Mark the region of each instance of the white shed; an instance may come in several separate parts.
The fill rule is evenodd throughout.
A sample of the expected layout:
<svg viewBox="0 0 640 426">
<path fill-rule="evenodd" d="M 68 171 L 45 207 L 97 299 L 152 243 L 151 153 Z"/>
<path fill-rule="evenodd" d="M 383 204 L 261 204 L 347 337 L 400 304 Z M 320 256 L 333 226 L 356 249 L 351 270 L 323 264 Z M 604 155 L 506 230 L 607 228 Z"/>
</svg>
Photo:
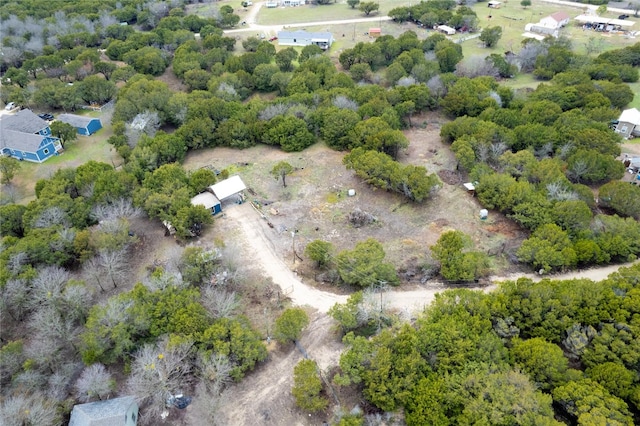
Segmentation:
<svg viewBox="0 0 640 426">
<path fill-rule="evenodd" d="M 440 25 L 436 27 L 437 30 L 448 35 L 454 35 L 456 32 L 457 31 L 453 28 L 445 25 Z"/>
<path fill-rule="evenodd" d="M 208 187 L 209 189 L 215 196 L 218 200 L 223 201 L 228 198 L 245 190 L 246 186 L 242 180 L 239 175 L 235 175 Z"/>
<path fill-rule="evenodd" d="M 301 30 L 297 31 L 279 31 L 277 34 L 279 46 L 305 46 L 314 44 L 325 50 L 329 49 L 334 41 L 332 33 L 328 32 L 309 32 Z"/>
</svg>

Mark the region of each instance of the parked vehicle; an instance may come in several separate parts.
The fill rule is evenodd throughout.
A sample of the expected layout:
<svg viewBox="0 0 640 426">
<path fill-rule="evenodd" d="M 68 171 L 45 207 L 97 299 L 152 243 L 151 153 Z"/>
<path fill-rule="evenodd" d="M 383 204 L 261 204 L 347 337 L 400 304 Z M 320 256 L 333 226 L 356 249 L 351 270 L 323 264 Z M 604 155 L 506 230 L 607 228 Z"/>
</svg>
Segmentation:
<svg viewBox="0 0 640 426">
<path fill-rule="evenodd" d="M 47 113 L 42 113 L 37 115 L 44 120 L 49 121 L 53 120 L 54 118 L 55 117 L 51 114 Z"/>
<path fill-rule="evenodd" d="M 10 111 L 16 108 L 16 106 L 15 102 L 10 102 L 5 106 L 5 110 L 8 111 Z"/>
</svg>

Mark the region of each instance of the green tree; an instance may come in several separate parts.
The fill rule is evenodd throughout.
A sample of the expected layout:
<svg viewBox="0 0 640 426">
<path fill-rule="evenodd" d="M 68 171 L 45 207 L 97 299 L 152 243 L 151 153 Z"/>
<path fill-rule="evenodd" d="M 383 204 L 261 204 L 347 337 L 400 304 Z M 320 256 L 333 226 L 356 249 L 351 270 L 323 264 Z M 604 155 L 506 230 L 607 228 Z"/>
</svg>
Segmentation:
<svg viewBox="0 0 640 426">
<path fill-rule="evenodd" d="M 360 2 L 360 0 L 347 0 L 347 4 L 352 8 L 350 9 L 355 9 L 355 8 Z"/>
<path fill-rule="evenodd" d="M 382 244 L 373 238 L 357 243 L 353 250 L 344 250 L 337 255 L 336 261 L 341 279 L 347 284 L 362 287 L 368 287 L 383 284 L 397 285 L 399 281 L 396 271 L 392 264 L 384 262 L 385 254 Z"/>
<path fill-rule="evenodd" d="M 522 0 L 520 3 L 523 8 L 525 9 L 530 6 L 531 6 L 532 2 L 531 0 Z"/>
<path fill-rule="evenodd" d="M 56 120 L 51 123 L 50 127 L 52 135 L 59 138 L 63 147 L 66 142 L 72 141 L 77 139 L 77 129 L 70 124 L 66 123 Z"/>
<path fill-rule="evenodd" d="M 563 386 L 556 388 L 553 392 L 553 399 L 558 404 L 570 415 L 576 417 L 579 425 L 589 425 L 604 424 L 625 426 L 629 426 L 633 425 L 633 418 L 629 412 L 627 404 L 619 398 L 612 395 L 602 386 L 590 379 L 582 379 L 584 380 L 570 382 Z"/>
<path fill-rule="evenodd" d="M 366 16 L 369 16 L 371 12 L 378 11 L 379 9 L 379 3 L 373 2 L 363 2 L 359 4 L 358 9 L 363 12 L 364 12 Z"/>
<path fill-rule="evenodd" d="M 633 386 L 635 378 L 635 373 L 625 368 L 623 364 L 612 362 L 606 362 L 596 365 L 586 371 L 587 377 L 600 384 L 613 395 L 625 399 L 629 398 L 634 391 Z"/>
<path fill-rule="evenodd" d="M 331 262 L 333 249 L 333 245 L 331 243 L 321 240 L 314 240 L 308 244 L 305 248 L 305 254 L 312 260 L 316 262 L 319 267 L 325 266 Z"/>
<path fill-rule="evenodd" d="M 536 269 L 540 269 L 547 273 L 554 270 L 575 266 L 577 259 L 577 255 L 567 233 L 558 226 L 554 224 L 547 224 L 541 226 L 533 232 L 531 236 L 523 242 L 517 253 L 519 259 L 524 262 L 529 263 Z"/>
<path fill-rule="evenodd" d="M 481 33 L 480 40 L 484 42 L 485 46 L 489 48 L 496 46 L 502 35 L 502 28 L 499 26 L 492 27 L 488 27 L 484 29 Z"/>
<path fill-rule="evenodd" d="M 345 304 L 341 304 L 337 303 L 329 309 L 328 314 L 330 316 L 339 323 L 342 333 L 345 334 L 356 329 L 362 324 L 359 317 L 360 305 L 364 299 L 362 291 L 358 291 L 349 296 Z"/>
<path fill-rule="evenodd" d="M 481 252 L 463 252 L 464 247 L 469 245 L 469 239 L 465 234 L 460 231 L 449 231 L 442 234 L 435 245 L 430 247 L 435 259 L 439 261 L 441 265 L 440 273 L 446 280 L 473 280 L 486 273 L 488 266 L 487 258 Z"/>
<path fill-rule="evenodd" d="M 286 176 L 292 173 L 295 169 L 290 164 L 285 161 L 280 161 L 271 169 L 270 174 L 276 179 L 281 179 L 284 187 L 286 187 Z"/>
<path fill-rule="evenodd" d="M 23 215 L 26 210 L 25 206 L 18 204 L 8 204 L 0 206 L 0 236 L 7 236 L 22 237 L 24 232 L 23 225 Z M 0 168 L 1 166 L 1 159 L 5 157 L 0 157 Z"/>
<path fill-rule="evenodd" d="M 549 390 L 561 385 L 567 381 L 568 359 L 565 357 L 561 348 L 555 344 L 547 342 L 542 338 L 534 338 L 526 340 L 514 339 L 511 352 L 515 365 L 528 374 L 532 381 L 542 390 Z"/>
<path fill-rule="evenodd" d="M 288 72 L 293 70 L 293 62 L 298 58 L 298 54 L 296 50 L 292 47 L 288 47 L 277 52 L 275 56 L 275 60 L 276 64 L 282 72 Z"/>
<path fill-rule="evenodd" d="M 601 206 L 612 209 L 621 215 L 632 217 L 640 221 L 640 187 L 620 181 L 612 181 L 599 188 L 598 199 Z"/>
<path fill-rule="evenodd" d="M 301 337 L 302 331 L 309 323 L 309 319 L 308 316 L 304 310 L 300 308 L 288 308 L 276 319 L 274 333 L 275 338 L 281 343 L 284 344 L 292 341 L 295 342 Z"/>
<path fill-rule="evenodd" d="M 0 156 L 0 172 L 1 174 L 0 179 L 0 183 L 8 185 L 15 176 L 15 173 L 20 169 L 21 165 L 18 160 L 12 157 L 6 156 L 2 155 L 4 156 Z"/>
<path fill-rule="evenodd" d="M 292 393 L 296 400 L 296 405 L 302 409 L 311 412 L 315 412 L 323 410 L 327 407 L 328 401 L 325 397 L 321 396 L 322 388 L 322 381 L 320 377 L 317 364 L 312 360 L 306 359 L 299 362 L 294 368 L 294 384 L 292 389 Z"/>
</svg>

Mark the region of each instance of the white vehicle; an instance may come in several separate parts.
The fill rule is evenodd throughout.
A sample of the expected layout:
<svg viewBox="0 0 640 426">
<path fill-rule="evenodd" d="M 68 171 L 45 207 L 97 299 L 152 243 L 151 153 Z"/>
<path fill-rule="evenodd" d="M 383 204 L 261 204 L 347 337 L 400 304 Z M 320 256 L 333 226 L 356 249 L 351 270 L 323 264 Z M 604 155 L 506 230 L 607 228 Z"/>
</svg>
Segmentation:
<svg viewBox="0 0 640 426">
<path fill-rule="evenodd" d="M 5 110 L 8 111 L 10 111 L 16 108 L 16 106 L 15 102 L 10 102 L 5 106 Z"/>
</svg>

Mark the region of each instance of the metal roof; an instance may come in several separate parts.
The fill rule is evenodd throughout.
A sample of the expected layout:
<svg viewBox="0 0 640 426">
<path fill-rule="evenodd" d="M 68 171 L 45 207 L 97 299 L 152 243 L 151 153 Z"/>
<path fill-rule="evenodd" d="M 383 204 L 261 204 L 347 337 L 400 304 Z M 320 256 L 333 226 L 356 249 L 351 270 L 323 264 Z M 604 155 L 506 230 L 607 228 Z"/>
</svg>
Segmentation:
<svg viewBox="0 0 640 426">
<path fill-rule="evenodd" d="M 86 127 L 91 121 L 95 120 L 99 120 L 98 118 L 82 116 L 73 114 L 62 114 L 58 116 L 58 120 L 62 122 L 67 123 L 77 128 L 80 127 Z"/>
<path fill-rule="evenodd" d="M 208 209 L 212 208 L 216 205 L 220 204 L 220 202 L 215 195 L 209 192 L 204 192 L 197 195 L 191 199 L 191 204 L 194 206 L 201 205 Z"/>
<path fill-rule="evenodd" d="M 72 411 L 69 426 L 119 426 L 125 424 L 124 418 L 132 404 L 136 404 L 134 396 L 126 396 L 103 401 L 99 401 L 83 404 L 75 405 Z"/>
<path fill-rule="evenodd" d="M 640 125 L 640 112 L 639 110 L 635 108 L 631 108 L 623 111 L 618 120 L 620 122 L 624 122 L 631 123 L 635 125 Z"/>
<path fill-rule="evenodd" d="M 225 199 L 246 189 L 246 186 L 238 174 L 215 184 L 209 187 L 217 198 L 221 201 Z"/>
<path fill-rule="evenodd" d="M 630 27 L 634 25 L 633 21 L 622 20 L 618 19 L 611 19 L 597 16 L 589 15 L 580 15 L 573 19 L 579 22 L 588 23 L 594 23 L 611 25 L 625 27 Z"/>
<path fill-rule="evenodd" d="M 332 33 L 328 32 L 309 32 L 301 30 L 297 31 L 278 31 L 278 38 L 280 39 L 284 38 L 305 39 L 314 38 L 312 39 L 332 40 L 333 38 Z"/>
<path fill-rule="evenodd" d="M 29 109 L 25 109 L 13 114 L 7 114 L 0 116 L 0 128 L 3 130 L 11 130 L 24 133 L 30 133 L 34 134 L 48 127 L 48 123 L 39 117 L 30 110 Z"/>
</svg>

